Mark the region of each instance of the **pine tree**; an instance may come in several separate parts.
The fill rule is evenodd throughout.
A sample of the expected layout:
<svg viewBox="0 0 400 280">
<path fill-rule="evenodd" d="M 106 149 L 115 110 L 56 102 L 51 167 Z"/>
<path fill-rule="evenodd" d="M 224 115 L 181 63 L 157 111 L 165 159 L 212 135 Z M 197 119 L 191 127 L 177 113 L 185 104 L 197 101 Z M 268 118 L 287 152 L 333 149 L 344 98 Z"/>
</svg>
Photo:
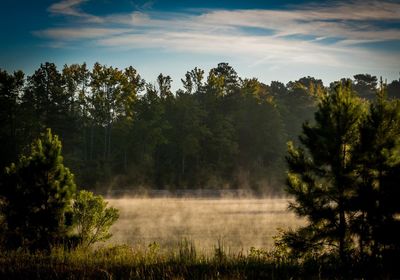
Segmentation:
<svg viewBox="0 0 400 280">
<path fill-rule="evenodd" d="M 63 158 L 61 154 L 61 143 L 56 135 L 52 135 L 51 130 L 47 129 L 45 133 L 31 145 L 31 154 L 25 156 L 21 156 L 18 162 L 6 168 L 4 179 L 0 192 L 3 202 L 3 213 L 5 220 L 5 235 L 6 245 L 11 248 L 48 249 L 57 242 L 61 241 L 66 236 L 70 223 L 68 218 L 73 196 L 76 188 L 72 174 L 63 164 Z"/>
<path fill-rule="evenodd" d="M 400 179 L 400 100 L 387 100 L 386 91 L 381 81 L 381 88 L 378 93 L 375 101 L 371 103 L 368 116 L 362 124 L 360 130 L 360 142 L 356 149 L 357 155 L 354 159 L 359 175 L 357 193 L 351 204 L 354 208 L 356 218 L 353 225 L 353 229 L 358 236 L 360 254 L 364 260 L 380 259 L 386 252 L 396 250 L 398 255 L 400 247 L 398 237 L 400 233 L 400 222 L 396 217 L 400 212 L 398 200 L 400 193 L 398 186 Z"/>
<path fill-rule="evenodd" d="M 336 252 L 343 264 L 347 262 L 348 252 L 351 246 L 351 234 L 349 228 L 351 217 L 348 202 L 354 190 L 353 177 L 353 167 L 351 163 L 353 149 L 359 138 L 358 127 L 364 115 L 362 101 L 354 95 L 351 89 L 351 85 L 338 85 L 333 93 L 322 97 L 315 116 L 315 125 L 303 124 L 303 135 L 299 138 L 304 147 L 296 148 L 293 144 L 289 143 L 289 155 L 287 159 L 289 167 L 287 191 L 294 196 L 295 201 L 289 205 L 299 216 L 306 217 L 309 224 L 294 234 L 292 244 L 297 251 L 312 252 L 324 252 L 328 250 Z"/>
</svg>

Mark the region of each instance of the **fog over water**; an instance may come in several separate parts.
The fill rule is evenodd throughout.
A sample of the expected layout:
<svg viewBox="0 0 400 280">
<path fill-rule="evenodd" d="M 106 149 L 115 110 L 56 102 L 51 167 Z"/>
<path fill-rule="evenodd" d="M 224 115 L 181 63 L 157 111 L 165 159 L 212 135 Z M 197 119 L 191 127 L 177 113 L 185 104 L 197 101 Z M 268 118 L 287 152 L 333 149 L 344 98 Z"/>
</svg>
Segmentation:
<svg viewBox="0 0 400 280">
<path fill-rule="evenodd" d="M 123 243 L 135 246 L 145 246 L 153 242 L 159 243 L 162 249 L 169 249 L 175 247 L 185 238 L 194 242 L 198 251 L 208 252 L 214 248 L 220 240 L 226 249 L 235 252 L 242 250 L 246 251 L 253 246 L 257 248 L 270 248 L 273 244 L 273 236 L 277 234 L 277 228 L 296 228 L 305 222 L 287 210 L 288 198 L 264 198 L 260 199 L 254 198 L 116 198 L 108 200 L 110 205 L 120 209 L 120 218 L 111 229 L 113 236 L 109 242 L 116 243 Z"/>
</svg>

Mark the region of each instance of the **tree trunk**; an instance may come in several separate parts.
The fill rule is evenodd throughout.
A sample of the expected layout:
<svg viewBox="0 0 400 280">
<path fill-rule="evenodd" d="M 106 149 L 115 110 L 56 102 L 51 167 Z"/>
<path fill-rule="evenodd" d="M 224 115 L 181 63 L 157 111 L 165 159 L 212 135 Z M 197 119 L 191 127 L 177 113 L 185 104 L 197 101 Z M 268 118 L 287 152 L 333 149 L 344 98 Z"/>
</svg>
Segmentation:
<svg viewBox="0 0 400 280">
<path fill-rule="evenodd" d="M 103 157 L 104 161 L 108 160 L 107 159 L 107 139 L 108 141 L 107 132 L 107 126 L 104 126 L 104 142 Z"/>
<path fill-rule="evenodd" d="M 93 153 L 94 137 L 94 128 L 93 124 L 91 124 L 90 141 L 90 160 L 93 160 Z"/>
<path fill-rule="evenodd" d="M 342 143 L 342 154 L 341 165 L 338 170 L 338 189 L 339 195 L 338 199 L 339 221 L 339 256 L 345 273 L 346 265 L 346 233 L 347 229 L 344 204 L 345 200 L 345 196 L 344 192 L 345 186 L 345 180 L 344 176 L 346 168 L 346 157 L 347 159 L 346 143 Z"/>
<path fill-rule="evenodd" d="M 84 161 L 86 162 L 88 159 L 88 145 L 87 128 L 88 127 L 84 126 Z"/>
<path fill-rule="evenodd" d="M 127 169 L 127 148 L 124 148 L 124 152 L 123 157 L 124 155 L 124 162 L 123 160 L 124 164 L 124 170 L 126 173 Z"/>
<path fill-rule="evenodd" d="M 339 201 L 339 256 L 342 263 L 343 264 L 347 263 L 346 262 L 345 244 L 346 230 L 346 225 L 344 209 L 343 204 L 343 196 Z"/>
<path fill-rule="evenodd" d="M 182 167 L 181 172 L 182 178 L 183 178 L 185 171 L 185 157 L 186 156 L 182 155 Z"/>
<path fill-rule="evenodd" d="M 108 126 L 108 142 L 107 157 L 107 161 L 110 157 L 111 153 L 111 140 L 112 126 L 111 121 Z"/>
</svg>

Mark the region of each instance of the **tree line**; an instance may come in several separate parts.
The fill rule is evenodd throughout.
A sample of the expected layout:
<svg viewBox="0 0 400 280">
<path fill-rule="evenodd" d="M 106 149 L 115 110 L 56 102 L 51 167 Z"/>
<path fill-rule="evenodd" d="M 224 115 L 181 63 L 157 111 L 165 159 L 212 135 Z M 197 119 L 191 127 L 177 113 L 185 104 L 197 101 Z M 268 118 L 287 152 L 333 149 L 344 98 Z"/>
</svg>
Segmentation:
<svg viewBox="0 0 400 280">
<path fill-rule="evenodd" d="M 228 188 L 247 187 L 255 191 L 280 192 L 284 180 L 285 166 L 284 158 L 287 140 L 295 138 L 301 131 L 301 124 L 306 120 L 311 120 L 318 104 L 318 100 L 332 89 L 333 85 L 325 86 L 319 78 L 307 77 L 285 84 L 275 81 L 267 85 L 255 79 L 240 78 L 228 63 L 220 63 L 206 75 L 204 70 L 197 68 L 187 72 L 181 80 L 183 87 L 175 92 L 171 91 L 172 77 L 160 74 L 155 84 L 147 83 L 132 66 L 122 69 L 96 63 L 90 70 L 85 63 L 65 65 L 60 72 L 53 63 L 44 63 L 28 78 L 20 71 L 12 73 L 0 70 L 0 168 L 2 169 L 18 159 L 18 154 L 26 152 L 31 142 L 47 127 L 62 138 L 65 161 L 75 175 L 79 185 L 99 190 L 104 186 L 113 186 L 119 189 L 146 186 L 157 188 Z M 354 75 L 352 87 L 361 96 L 367 99 L 374 98 L 377 86 L 377 77 L 366 74 Z M 399 93 L 400 81 L 396 80 L 387 85 L 388 96 L 396 98 Z"/>
</svg>

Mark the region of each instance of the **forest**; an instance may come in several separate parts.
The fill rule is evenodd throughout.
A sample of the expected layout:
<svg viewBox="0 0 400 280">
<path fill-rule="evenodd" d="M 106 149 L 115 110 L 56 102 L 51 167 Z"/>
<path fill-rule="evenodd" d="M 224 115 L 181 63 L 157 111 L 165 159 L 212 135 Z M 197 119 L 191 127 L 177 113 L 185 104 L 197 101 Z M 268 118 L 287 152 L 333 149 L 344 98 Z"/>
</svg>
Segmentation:
<svg viewBox="0 0 400 280">
<path fill-rule="evenodd" d="M 208 73 L 198 68 L 188 71 L 181 80 L 182 88 L 172 93 L 172 78 L 160 73 L 155 84 L 146 82 L 133 67 L 121 69 L 97 63 L 91 68 L 84 63 L 67 65 L 58 70 L 55 64 L 46 62 L 28 77 L 21 70 L 13 73 L 0 70 L 0 166 L 1 170 L 18 159 L 18 155 L 27 151 L 31 142 L 39 136 L 46 128 L 50 128 L 62 140 L 64 161 L 74 174 L 78 186 L 100 192 L 113 190 L 132 191 L 139 189 L 248 189 L 257 194 L 283 194 L 286 168 L 285 158 L 287 141 L 292 140 L 298 144 L 304 121 L 313 121 L 319 98 L 332 91 L 336 83 L 326 85 L 318 78 L 304 77 L 286 84 L 273 80 L 268 86 L 254 78 L 241 78 L 228 63 L 220 63 Z M 343 78 L 340 83 L 352 82 L 352 89 L 365 100 L 374 100 L 378 84 L 378 78 L 369 74 L 358 74 L 350 78 Z M 398 98 L 400 93 L 400 79 L 386 84 L 388 98 Z"/>
<path fill-rule="evenodd" d="M 399 278 L 400 274 L 398 267 L 400 247 L 400 208 L 398 203 L 400 174 L 400 80 L 388 82 L 368 74 L 359 74 L 325 85 L 318 79 L 309 76 L 286 84 L 273 80 L 268 86 L 255 79 L 241 79 L 228 63 L 220 63 L 205 76 L 204 71 L 196 68 L 188 72 L 182 80 L 183 88 L 173 93 L 171 77 L 160 74 L 155 85 L 145 82 L 132 66 L 122 70 L 96 63 L 91 70 L 85 65 L 65 65 L 61 73 L 53 63 L 46 63 L 27 78 L 21 71 L 10 73 L 0 71 L 1 114 L 0 241 L 0 274 L 6 278 L 25 279 L 35 272 L 37 279 L 91 278 L 120 279 L 256 279 L 264 278 L 305 279 Z M 250 203 L 268 201 L 259 199 L 261 194 L 286 195 L 285 201 L 300 223 L 277 231 L 272 248 L 243 248 L 237 252 L 228 252 L 219 238 L 212 255 L 197 252 L 194 240 L 183 239 L 172 248 L 162 251 L 155 240 L 142 249 L 126 244 L 94 245 L 111 238 L 110 228 L 120 217 L 120 211 L 98 194 L 111 190 L 134 191 L 141 188 L 170 190 L 195 189 L 249 189 L 256 196 Z M 225 215 L 234 202 L 215 199 L 206 208 L 221 204 Z M 121 215 L 129 224 L 138 222 L 140 212 L 128 217 L 121 206 Z M 232 212 L 237 222 L 246 209 L 241 206 Z M 172 224 L 176 215 L 164 212 L 166 224 Z M 154 204 L 141 222 L 149 222 L 148 214 L 156 209 Z M 253 208 L 252 216 L 262 214 L 261 208 Z M 190 206 L 200 213 L 205 206 Z M 175 238 L 182 238 L 180 230 L 174 230 Z M 217 224 L 223 226 L 224 215 Z"/>
</svg>

